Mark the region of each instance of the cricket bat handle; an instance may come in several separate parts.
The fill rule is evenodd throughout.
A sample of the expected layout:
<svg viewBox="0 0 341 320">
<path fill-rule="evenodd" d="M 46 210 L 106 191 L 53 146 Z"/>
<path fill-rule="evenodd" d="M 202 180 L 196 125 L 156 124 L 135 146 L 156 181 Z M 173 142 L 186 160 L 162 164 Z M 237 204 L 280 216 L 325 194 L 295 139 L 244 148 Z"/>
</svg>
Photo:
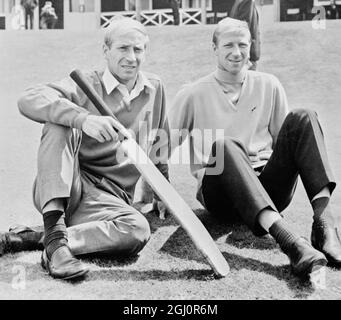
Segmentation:
<svg viewBox="0 0 341 320">
<path fill-rule="evenodd" d="M 80 70 L 76 69 L 70 73 L 70 76 L 75 82 L 82 90 L 94 105 L 99 112 L 104 116 L 108 116 L 113 117 L 115 121 L 114 128 L 126 138 L 131 138 L 130 132 L 118 121 L 113 113 L 103 100 L 95 90 L 89 83 L 88 81 Z"/>
</svg>

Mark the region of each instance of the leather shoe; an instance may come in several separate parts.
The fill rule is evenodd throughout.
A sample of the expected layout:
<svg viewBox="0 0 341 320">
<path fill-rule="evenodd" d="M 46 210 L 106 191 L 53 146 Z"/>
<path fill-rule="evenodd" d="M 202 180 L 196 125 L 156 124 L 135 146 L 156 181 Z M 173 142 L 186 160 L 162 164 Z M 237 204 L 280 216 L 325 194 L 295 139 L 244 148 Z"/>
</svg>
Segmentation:
<svg viewBox="0 0 341 320">
<path fill-rule="evenodd" d="M 44 228 L 42 225 L 40 226 L 29 227 L 29 226 L 17 224 L 15 224 L 10 226 L 8 231 L 11 232 L 18 233 L 16 234 L 21 234 L 27 232 L 33 232 L 40 233 L 42 236 L 44 233 Z"/>
<path fill-rule="evenodd" d="M 43 250 L 44 248 L 44 230 L 43 226 L 31 227 L 30 227 L 23 225 L 16 224 L 11 226 L 10 225 L 9 232 L 18 235 L 22 238 L 23 244 L 27 247 L 29 247 L 29 249 L 22 249 L 25 250 Z"/>
<path fill-rule="evenodd" d="M 302 278 L 308 278 L 311 273 L 323 267 L 327 264 L 327 260 L 323 253 L 314 249 L 306 239 L 302 237 L 300 237 L 289 247 L 286 253 L 290 260 L 290 263 L 293 274 L 294 274 Z"/>
<path fill-rule="evenodd" d="M 315 220 L 312 226 L 311 240 L 313 247 L 322 252 L 326 257 L 330 266 L 341 267 L 341 242 L 339 233 L 337 228 L 329 225 L 325 221 L 319 220 Z"/>
<path fill-rule="evenodd" d="M 41 264 L 43 268 L 47 270 L 50 275 L 55 278 L 66 280 L 77 278 L 84 276 L 88 273 L 89 269 L 73 256 L 68 246 L 64 245 L 55 250 L 52 254 L 50 260 L 47 256 L 46 250 L 43 251 L 42 255 Z"/>
<path fill-rule="evenodd" d="M 7 253 L 11 252 L 11 248 L 10 243 L 8 236 L 9 233 L 7 231 L 6 233 L 2 232 L 0 234 L 0 256 L 1 256 Z"/>
<path fill-rule="evenodd" d="M 23 251 L 41 250 L 43 247 L 43 245 L 38 243 L 38 242 L 35 238 L 35 237 L 28 236 L 26 232 L 26 234 L 18 234 L 14 232 L 4 232 L 0 233 L 0 256 L 7 253 L 13 253 Z"/>
</svg>

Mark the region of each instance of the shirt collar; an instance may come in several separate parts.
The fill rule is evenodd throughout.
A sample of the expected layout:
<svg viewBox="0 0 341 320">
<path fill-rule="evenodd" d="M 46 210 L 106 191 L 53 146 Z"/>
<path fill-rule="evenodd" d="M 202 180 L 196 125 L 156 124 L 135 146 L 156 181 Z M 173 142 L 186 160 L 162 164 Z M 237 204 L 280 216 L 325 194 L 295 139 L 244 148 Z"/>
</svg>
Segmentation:
<svg viewBox="0 0 341 320">
<path fill-rule="evenodd" d="M 110 95 L 113 90 L 119 87 L 121 83 L 115 78 L 109 70 L 107 67 L 104 72 L 102 77 L 105 89 L 107 94 Z M 145 87 L 151 90 L 155 90 L 155 88 L 151 83 L 149 79 L 142 73 L 144 72 L 139 71 L 137 76 L 137 80 L 133 89 L 133 91 L 134 91 L 139 94 Z"/>
<path fill-rule="evenodd" d="M 104 85 L 105 88 L 108 95 L 116 88 L 118 87 L 120 83 L 119 82 L 111 73 L 107 67 L 104 72 L 102 77 Z"/>
</svg>

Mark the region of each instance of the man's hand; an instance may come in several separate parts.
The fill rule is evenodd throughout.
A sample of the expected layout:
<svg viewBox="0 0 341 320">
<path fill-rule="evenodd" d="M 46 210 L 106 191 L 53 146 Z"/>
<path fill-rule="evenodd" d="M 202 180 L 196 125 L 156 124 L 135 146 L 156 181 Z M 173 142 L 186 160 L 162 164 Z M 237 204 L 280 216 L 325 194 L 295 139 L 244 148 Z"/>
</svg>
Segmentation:
<svg viewBox="0 0 341 320">
<path fill-rule="evenodd" d="M 167 208 L 163 202 L 155 199 L 153 199 L 153 211 L 158 211 L 159 213 L 159 217 L 162 221 L 163 220 L 169 215 L 169 212 Z"/>
<path fill-rule="evenodd" d="M 102 143 L 106 141 L 111 141 L 116 142 L 120 139 L 114 128 L 115 121 L 112 117 L 104 116 L 88 115 L 82 126 L 82 131 L 99 142 Z"/>
</svg>

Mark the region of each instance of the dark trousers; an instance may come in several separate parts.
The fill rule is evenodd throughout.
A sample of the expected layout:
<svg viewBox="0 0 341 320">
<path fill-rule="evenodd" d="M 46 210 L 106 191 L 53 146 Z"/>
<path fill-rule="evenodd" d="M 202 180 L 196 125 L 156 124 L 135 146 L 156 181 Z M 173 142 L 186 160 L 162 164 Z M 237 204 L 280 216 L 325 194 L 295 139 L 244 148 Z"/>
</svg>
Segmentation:
<svg viewBox="0 0 341 320">
<path fill-rule="evenodd" d="M 30 20 L 30 29 L 33 29 L 33 25 L 34 13 L 33 11 L 25 10 L 25 29 L 29 29 L 28 26 L 28 20 Z"/>
<path fill-rule="evenodd" d="M 40 25 L 41 29 L 54 29 L 58 19 L 57 19 L 54 17 L 43 17 L 42 16 Z"/>
<path fill-rule="evenodd" d="M 309 110 L 299 109 L 289 113 L 284 122 L 279 133 L 272 155 L 267 163 L 259 174 L 253 169 L 244 146 L 236 140 L 227 138 L 223 141 L 217 141 L 213 144 L 211 157 L 217 153 L 217 148 L 223 148 L 224 160 L 224 169 L 220 175 L 205 175 L 202 184 L 202 193 L 207 210 L 215 214 L 222 215 L 232 222 L 241 218 L 256 235 L 262 235 L 266 231 L 259 225 L 257 216 L 263 209 L 270 208 L 279 212 L 283 211 L 289 204 L 295 191 L 299 174 L 310 200 L 327 185 L 332 193 L 336 185 L 329 163 L 324 142 L 323 133 L 315 112 Z"/>
<path fill-rule="evenodd" d="M 172 12 L 174 21 L 174 25 L 179 25 L 180 21 L 180 19 L 179 4 L 177 0 L 170 0 L 170 7 L 172 8 Z"/>
</svg>

